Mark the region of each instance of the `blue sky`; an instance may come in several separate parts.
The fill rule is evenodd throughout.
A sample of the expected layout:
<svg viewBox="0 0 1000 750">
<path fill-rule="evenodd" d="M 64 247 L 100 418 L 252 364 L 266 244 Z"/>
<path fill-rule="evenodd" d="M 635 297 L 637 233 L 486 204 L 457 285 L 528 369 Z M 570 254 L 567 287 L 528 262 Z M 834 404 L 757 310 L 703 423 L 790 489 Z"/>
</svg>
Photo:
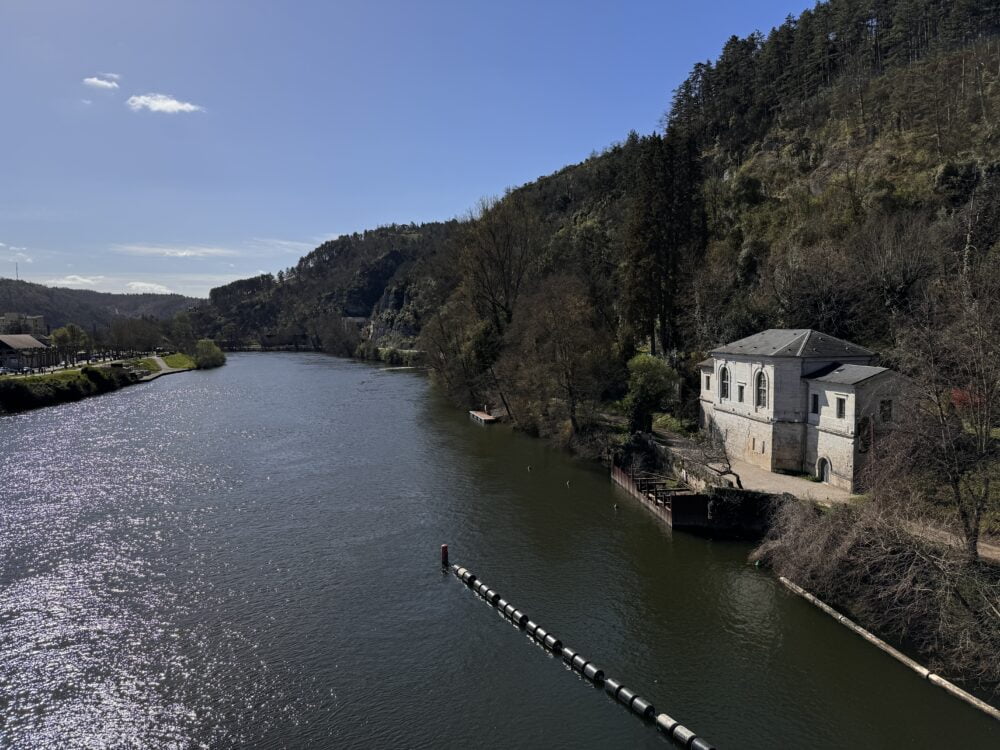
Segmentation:
<svg viewBox="0 0 1000 750">
<path fill-rule="evenodd" d="M 635 2 L 428 0 L 2 0 L 0 18 L 0 276 L 13 276 L 16 261 L 22 278 L 48 284 L 111 291 L 175 291 L 196 296 L 232 279 L 287 267 L 325 238 L 386 224 L 444 219 L 465 214 L 481 198 L 547 174 L 624 138 L 630 130 L 655 130 L 672 93 L 696 61 L 715 57 L 728 36 L 767 30 L 812 4 L 803 0 L 740 0 Z"/>
</svg>

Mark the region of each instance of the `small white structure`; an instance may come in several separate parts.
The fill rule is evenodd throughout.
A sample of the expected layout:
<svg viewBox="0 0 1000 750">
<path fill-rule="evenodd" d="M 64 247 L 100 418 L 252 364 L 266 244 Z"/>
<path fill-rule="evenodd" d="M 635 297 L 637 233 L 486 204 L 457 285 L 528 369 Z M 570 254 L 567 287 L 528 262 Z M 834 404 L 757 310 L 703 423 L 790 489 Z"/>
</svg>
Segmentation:
<svg viewBox="0 0 1000 750">
<path fill-rule="evenodd" d="M 900 386 L 899 375 L 891 370 L 873 365 L 877 355 L 864 347 L 809 329 L 771 329 L 714 349 L 710 358 L 701 363 L 700 426 L 723 437 L 729 456 L 771 471 L 809 474 L 832 485 L 854 492 L 861 467 L 876 435 L 891 426 L 893 418 L 893 400 Z"/>
</svg>

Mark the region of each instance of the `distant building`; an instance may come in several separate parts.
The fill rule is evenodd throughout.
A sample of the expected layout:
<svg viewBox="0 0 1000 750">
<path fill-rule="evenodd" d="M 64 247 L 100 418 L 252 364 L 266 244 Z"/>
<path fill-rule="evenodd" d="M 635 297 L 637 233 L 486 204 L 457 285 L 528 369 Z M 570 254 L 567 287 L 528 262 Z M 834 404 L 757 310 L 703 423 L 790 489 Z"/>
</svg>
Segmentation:
<svg viewBox="0 0 1000 750">
<path fill-rule="evenodd" d="M 895 396 L 900 386 L 900 376 L 892 370 L 874 365 L 876 354 L 852 343 L 809 329 L 773 329 L 721 346 L 710 352 L 711 357 L 701 363 L 700 419 L 702 428 L 716 431 L 724 440 L 729 456 L 771 471 L 806 473 L 832 485 L 855 491 L 858 475 L 875 435 L 891 426 Z"/>
<path fill-rule="evenodd" d="M 37 315 L 29 315 L 21 313 L 11 312 L 0 315 L 0 334 L 14 334 L 43 335 L 47 335 L 47 330 L 43 316 Z"/>
<path fill-rule="evenodd" d="M 24 334 L 12 334 L 8 335 L 0 335 L 0 366 L 8 369 L 35 368 L 54 364 L 58 354 L 52 349 L 30 335 Z"/>
</svg>

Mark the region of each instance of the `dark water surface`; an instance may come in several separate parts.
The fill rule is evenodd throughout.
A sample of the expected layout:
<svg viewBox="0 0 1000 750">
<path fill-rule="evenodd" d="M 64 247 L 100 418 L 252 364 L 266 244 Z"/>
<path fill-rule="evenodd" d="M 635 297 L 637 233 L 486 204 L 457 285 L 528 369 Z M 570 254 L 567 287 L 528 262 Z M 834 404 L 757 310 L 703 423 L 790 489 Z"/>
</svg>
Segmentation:
<svg viewBox="0 0 1000 750">
<path fill-rule="evenodd" d="M 744 562 L 749 548 L 673 533 L 611 486 L 605 472 L 503 428 L 480 429 L 434 394 L 424 377 L 319 355 L 234 355 L 222 370 L 177 375 L 87 401 L 0 419 L 0 747 L 666 748 L 669 743 L 547 655 L 437 565 L 439 543 L 559 638 L 722 748 L 1000 748 L 1000 725 L 919 679 Z"/>
</svg>

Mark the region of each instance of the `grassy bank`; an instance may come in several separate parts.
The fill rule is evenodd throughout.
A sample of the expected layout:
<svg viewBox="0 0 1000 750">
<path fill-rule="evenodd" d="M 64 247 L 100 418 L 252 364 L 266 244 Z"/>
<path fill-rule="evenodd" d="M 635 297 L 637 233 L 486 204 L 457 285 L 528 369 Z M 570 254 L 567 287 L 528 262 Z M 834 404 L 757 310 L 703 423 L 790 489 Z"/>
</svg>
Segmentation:
<svg viewBox="0 0 1000 750">
<path fill-rule="evenodd" d="M 135 375 L 121 368 L 103 368 L 86 367 L 78 371 L 70 371 L 23 378 L 10 378 L 0 379 L 0 413 L 13 413 L 80 400 L 87 397 L 109 392 L 137 382 Z"/>
<path fill-rule="evenodd" d="M 195 363 L 192 357 L 183 353 L 175 353 L 162 357 L 168 367 L 182 369 L 195 369 Z"/>
<path fill-rule="evenodd" d="M 145 370 L 151 373 L 159 372 L 161 369 L 156 360 L 150 357 L 151 358 L 142 358 L 129 361 L 128 364 Z"/>
</svg>

